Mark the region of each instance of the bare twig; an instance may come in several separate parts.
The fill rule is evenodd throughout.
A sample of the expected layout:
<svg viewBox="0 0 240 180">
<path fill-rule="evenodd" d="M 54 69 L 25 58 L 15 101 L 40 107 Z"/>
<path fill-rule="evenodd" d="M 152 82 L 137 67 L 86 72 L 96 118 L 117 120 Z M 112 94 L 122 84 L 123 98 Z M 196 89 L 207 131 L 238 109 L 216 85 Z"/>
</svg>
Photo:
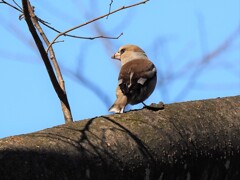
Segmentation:
<svg viewBox="0 0 240 180">
<path fill-rule="evenodd" d="M 102 36 L 104 35 L 90 37 L 82 36 L 73 35 L 69 34 L 65 33 L 67 34 L 64 34 L 64 36 L 75 38 L 84 39 L 92 40 L 100 38 L 105 39 L 118 39 L 124 34 L 122 33 L 115 37 L 107 36 Z M 52 30 L 58 33 L 61 33 L 61 31 L 57 30 L 57 29 L 49 25 L 50 23 L 47 22 L 43 20 L 35 15 L 35 17 L 37 20 L 38 21 L 43 25 Z M 7 2 L 3 0 L 1 1 L 3 2 L 0 2 L 1 3 L 5 4 L 9 6 L 22 13 L 23 13 L 22 8 L 13 0 L 14 4 L 16 4 L 17 7 L 14 6 Z M 20 14 L 19 16 L 19 20 L 23 20 L 21 19 L 24 18 L 24 14 Z M 60 40 L 59 42 L 61 42 Z"/>
<path fill-rule="evenodd" d="M 109 39 L 120 39 L 118 38 L 124 34 L 122 33 L 116 37 L 104 36 L 103 35 L 99 36 L 87 37 L 83 36 L 79 36 L 68 34 L 63 35 L 65 36 L 71 37 L 73 38 L 86 39 L 93 40 L 98 38 Z M 40 24 L 42 24 L 52 30 L 58 33 L 60 33 L 62 32 L 49 25 L 50 24 L 46 22 L 41 19 L 36 16 L 36 18 L 38 18 L 38 21 L 42 23 Z"/>
<path fill-rule="evenodd" d="M 23 10 L 21 6 L 14 0 L 12 0 L 16 6 L 20 9 L 21 9 L 21 12 Z"/>
<path fill-rule="evenodd" d="M 48 52 L 49 49 L 53 44 L 60 36 L 65 35 L 70 32 L 84 26 L 89 24 L 93 22 L 103 18 L 110 15 L 122 10 L 126 9 L 142 4 L 144 4 L 150 0 L 144 0 L 144 1 L 134 4 L 127 6 L 123 6 L 120 8 L 104 15 L 98 17 L 89 21 L 74 27 L 58 34 L 54 39 L 49 45 L 46 51 Z"/>
<path fill-rule="evenodd" d="M 113 0 L 111 0 L 110 4 L 109 5 L 109 10 L 108 14 L 110 14 L 112 5 L 113 4 Z M 109 15 L 105 18 L 108 19 Z"/>
<path fill-rule="evenodd" d="M 28 0 L 22 0 L 23 10 L 24 12 L 24 16 L 30 31 L 37 46 L 45 65 L 50 78 L 54 88 L 59 98 L 66 108 L 68 112 L 69 110 L 70 115 L 68 114 L 66 115 L 64 110 L 64 115 L 66 123 L 67 122 L 72 122 L 71 112 L 67 97 L 66 93 L 65 92 L 61 87 L 58 82 L 53 69 L 51 65 L 50 61 L 42 43 L 39 37 L 33 24 L 31 19 L 30 12 L 33 13 L 33 12 L 30 5 Z M 40 34 L 42 33 L 44 32 L 40 32 Z M 64 82 L 59 82 L 62 83 Z M 37 25 L 36 23 L 35 25 Z M 39 30 L 41 30 L 40 28 Z M 34 21 L 34 18 L 33 19 Z"/>
<path fill-rule="evenodd" d="M 53 63 L 53 65 L 55 69 L 58 81 L 61 88 L 66 95 L 65 84 L 59 66 L 57 62 L 55 54 L 52 47 L 51 47 L 49 51 L 50 51 L 50 57 Z M 38 21 L 37 17 L 36 17 L 31 5 L 29 1 L 29 9 L 30 15 L 32 19 L 32 21 L 39 32 L 47 46 L 49 44 L 49 40 L 48 39 L 38 22 Z M 65 120 L 67 122 L 72 122 L 73 120 L 72 115 L 70 109 L 67 108 L 65 104 L 61 101 L 62 110 L 64 114 Z"/>
<path fill-rule="evenodd" d="M 13 1 L 18 7 L 17 7 L 9 3 L 4 0 L 1 0 L 0 4 L 1 3 L 5 4 L 11 7 L 20 12 L 22 12 L 22 10 L 20 7 L 19 9 L 19 5 L 13 0 Z"/>
<path fill-rule="evenodd" d="M 91 40 L 99 38 L 113 39 L 117 39 L 124 34 L 122 33 L 116 37 L 102 36 L 103 35 L 99 36 L 89 37 L 82 36 L 78 36 L 69 34 L 65 34 L 64 36 L 72 37 L 74 38 L 87 39 Z M 35 19 L 36 17 L 38 21 L 45 26 L 54 31 L 58 33 L 60 33 L 62 32 L 49 25 L 50 23 L 47 22 L 41 19 L 35 15 Z M 3 0 L 0 3 L 6 4 L 7 5 L 22 13 L 23 12 L 21 7 L 13 0 L 14 4 L 16 4 L 17 7 L 14 6 L 7 2 Z M 24 14 L 22 14 L 20 15 L 19 16 L 20 21 L 24 16 Z"/>
</svg>

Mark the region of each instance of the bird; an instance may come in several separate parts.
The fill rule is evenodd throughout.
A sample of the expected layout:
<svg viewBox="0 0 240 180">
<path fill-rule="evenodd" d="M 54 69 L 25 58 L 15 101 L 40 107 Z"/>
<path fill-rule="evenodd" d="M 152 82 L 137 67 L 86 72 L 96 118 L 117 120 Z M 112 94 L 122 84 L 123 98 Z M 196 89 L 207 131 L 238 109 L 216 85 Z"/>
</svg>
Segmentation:
<svg viewBox="0 0 240 180">
<path fill-rule="evenodd" d="M 120 72 L 118 78 L 118 84 L 116 90 L 116 99 L 113 105 L 109 108 L 109 112 L 118 113 L 123 113 L 125 108 L 128 104 L 134 105 L 142 102 L 145 107 L 144 101 L 151 95 L 155 88 L 157 81 L 157 70 L 155 66 L 148 58 L 144 50 L 137 46 L 132 44 L 128 44 L 120 47 L 116 53 L 112 57 L 112 59 L 121 60 L 121 67 Z"/>
</svg>

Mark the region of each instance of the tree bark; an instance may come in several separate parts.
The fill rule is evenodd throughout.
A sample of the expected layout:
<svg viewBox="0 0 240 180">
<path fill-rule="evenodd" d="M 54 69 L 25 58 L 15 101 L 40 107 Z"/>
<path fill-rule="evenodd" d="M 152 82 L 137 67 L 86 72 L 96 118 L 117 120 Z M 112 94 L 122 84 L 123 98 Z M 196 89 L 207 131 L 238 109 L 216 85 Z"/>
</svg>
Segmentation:
<svg viewBox="0 0 240 180">
<path fill-rule="evenodd" d="M 240 179 L 240 96 L 222 98 L 178 103 L 165 105 L 163 109 L 155 111 L 145 108 L 141 110 L 136 110 L 121 114 L 102 116 L 58 126 L 30 134 L 8 137 L 0 140 L 0 179 L 66 179 L 117 180 L 122 179 L 126 180 L 179 179 Z"/>
</svg>

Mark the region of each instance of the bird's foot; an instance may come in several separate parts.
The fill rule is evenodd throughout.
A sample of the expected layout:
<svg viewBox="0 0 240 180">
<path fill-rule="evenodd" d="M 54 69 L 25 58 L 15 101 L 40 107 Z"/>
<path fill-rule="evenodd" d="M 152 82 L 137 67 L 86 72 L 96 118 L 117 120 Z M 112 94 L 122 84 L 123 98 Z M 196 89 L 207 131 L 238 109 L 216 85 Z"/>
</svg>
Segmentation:
<svg viewBox="0 0 240 180">
<path fill-rule="evenodd" d="M 147 105 L 143 102 L 141 103 L 145 106 L 143 107 L 146 108 L 150 110 L 156 111 L 164 109 L 164 103 L 163 102 L 159 102 L 157 105 L 157 103 L 153 103 L 148 106 L 149 105 Z"/>
</svg>

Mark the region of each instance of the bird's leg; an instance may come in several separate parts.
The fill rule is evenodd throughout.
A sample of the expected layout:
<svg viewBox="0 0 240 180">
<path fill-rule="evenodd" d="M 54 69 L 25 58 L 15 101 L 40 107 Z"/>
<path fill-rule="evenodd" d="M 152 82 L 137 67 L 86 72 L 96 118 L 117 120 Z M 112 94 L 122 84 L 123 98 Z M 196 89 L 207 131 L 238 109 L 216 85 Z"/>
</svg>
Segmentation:
<svg viewBox="0 0 240 180">
<path fill-rule="evenodd" d="M 145 106 L 143 107 L 147 107 L 147 106 L 144 102 L 140 102 Z"/>
</svg>

